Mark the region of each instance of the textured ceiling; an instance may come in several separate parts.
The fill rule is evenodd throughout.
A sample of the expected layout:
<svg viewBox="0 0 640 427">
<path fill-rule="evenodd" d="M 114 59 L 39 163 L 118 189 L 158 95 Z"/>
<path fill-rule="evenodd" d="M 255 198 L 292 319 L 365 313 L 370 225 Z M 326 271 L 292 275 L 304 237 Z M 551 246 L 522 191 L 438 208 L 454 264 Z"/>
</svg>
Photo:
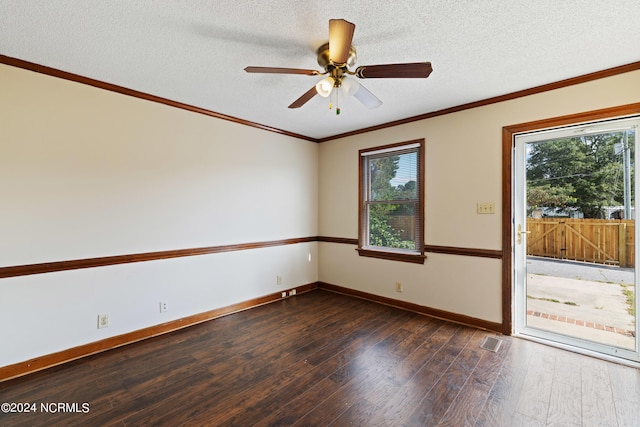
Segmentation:
<svg viewBox="0 0 640 427">
<path fill-rule="evenodd" d="M 443 0 L 293 1 L 203 0 L 197 1 L 119 0 L 105 1 L 67 0 L 1 0 L 0 5 L 0 54 L 40 64 L 264 125 L 313 138 L 326 137 L 410 117 L 635 62 L 640 61 L 640 33 L 637 22 L 640 11 L 639 0 L 487 0 Z M 318 76 L 247 74 L 242 70 L 248 65 L 319 69 L 314 51 L 328 39 L 328 19 L 341 18 L 357 24 L 353 41 L 358 55 L 356 66 L 388 63 L 430 61 L 435 69 L 428 79 L 372 79 L 359 81 L 385 103 L 376 110 L 368 110 L 354 99 L 342 100 L 340 116 L 328 109 L 328 100 L 317 96 L 297 111 L 286 107 L 320 80 Z"/>
</svg>

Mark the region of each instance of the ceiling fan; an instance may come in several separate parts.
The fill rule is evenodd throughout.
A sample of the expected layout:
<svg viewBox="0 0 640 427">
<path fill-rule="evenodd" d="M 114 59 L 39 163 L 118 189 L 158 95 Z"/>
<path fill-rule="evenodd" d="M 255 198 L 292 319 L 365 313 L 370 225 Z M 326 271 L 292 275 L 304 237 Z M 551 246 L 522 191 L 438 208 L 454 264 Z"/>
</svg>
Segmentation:
<svg viewBox="0 0 640 427">
<path fill-rule="evenodd" d="M 346 77 L 353 76 L 361 79 L 374 78 L 427 78 L 433 70 L 430 62 L 405 63 L 379 65 L 359 66 L 354 71 L 348 70 L 356 63 L 356 49 L 351 45 L 356 25 L 343 19 L 330 19 L 329 24 L 329 42 L 324 44 L 317 49 L 317 62 L 323 68 L 324 72 L 308 69 L 248 66 L 244 70 L 249 73 L 297 74 L 313 76 L 328 75 L 303 95 L 292 103 L 288 108 L 298 108 L 302 106 L 317 94 L 324 97 L 332 96 L 338 105 L 339 88 L 346 96 L 353 96 L 369 109 L 378 108 L 383 103 L 379 99 L 355 80 Z M 336 106 L 336 114 L 340 114 L 340 108 Z M 332 108 L 333 98 L 328 107 Z"/>
</svg>

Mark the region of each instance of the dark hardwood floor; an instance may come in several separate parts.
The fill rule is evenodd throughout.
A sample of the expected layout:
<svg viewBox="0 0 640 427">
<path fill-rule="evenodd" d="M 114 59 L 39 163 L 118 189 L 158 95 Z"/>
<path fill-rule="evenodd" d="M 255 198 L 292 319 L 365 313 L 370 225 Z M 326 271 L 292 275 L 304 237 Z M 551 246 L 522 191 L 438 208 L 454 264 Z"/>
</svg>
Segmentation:
<svg viewBox="0 0 640 427">
<path fill-rule="evenodd" d="M 165 425 L 260 426 L 602 426 L 640 426 L 640 370 L 630 368 L 511 337 L 497 336 L 503 343 L 496 353 L 479 348 L 483 339 L 496 333 L 478 330 L 343 295 L 319 290 L 210 321 L 184 330 L 133 344 L 0 384 L 0 403 L 35 403 L 36 413 L 0 413 L 0 426 L 104 425 L 115 426 Z"/>
</svg>

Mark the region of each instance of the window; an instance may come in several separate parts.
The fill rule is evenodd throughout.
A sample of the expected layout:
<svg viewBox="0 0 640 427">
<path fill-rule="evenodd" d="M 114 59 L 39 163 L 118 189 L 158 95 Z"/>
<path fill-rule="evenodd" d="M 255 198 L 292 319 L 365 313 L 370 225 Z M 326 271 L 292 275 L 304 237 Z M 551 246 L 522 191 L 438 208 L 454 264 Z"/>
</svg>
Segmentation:
<svg viewBox="0 0 640 427">
<path fill-rule="evenodd" d="M 359 221 L 359 239 L 358 250 L 360 255 L 379 258 L 420 263 L 424 263 L 424 140 L 416 140 L 370 149 L 360 150 Z"/>
</svg>

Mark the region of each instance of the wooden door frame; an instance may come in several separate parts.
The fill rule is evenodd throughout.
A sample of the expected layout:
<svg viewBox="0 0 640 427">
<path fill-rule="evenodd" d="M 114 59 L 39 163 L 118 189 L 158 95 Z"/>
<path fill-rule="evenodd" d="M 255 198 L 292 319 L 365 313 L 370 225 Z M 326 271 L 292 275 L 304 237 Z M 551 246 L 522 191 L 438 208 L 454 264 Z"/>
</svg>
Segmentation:
<svg viewBox="0 0 640 427">
<path fill-rule="evenodd" d="M 510 336 L 513 332 L 513 193 L 513 160 L 514 138 L 515 134 L 565 126 L 574 125 L 613 118 L 621 118 L 640 114 L 640 102 L 621 106 L 585 112 L 506 126 L 502 130 L 502 320 L 502 333 Z"/>
</svg>

